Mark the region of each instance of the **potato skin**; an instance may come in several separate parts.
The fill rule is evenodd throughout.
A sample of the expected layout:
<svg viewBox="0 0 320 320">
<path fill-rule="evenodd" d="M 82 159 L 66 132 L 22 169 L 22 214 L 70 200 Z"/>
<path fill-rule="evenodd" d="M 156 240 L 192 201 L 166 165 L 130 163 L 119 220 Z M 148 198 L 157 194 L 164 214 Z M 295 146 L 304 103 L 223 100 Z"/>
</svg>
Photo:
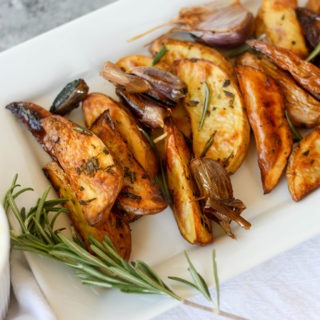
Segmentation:
<svg viewBox="0 0 320 320">
<path fill-rule="evenodd" d="M 114 156 L 116 163 L 122 167 L 124 171 L 124 179 L 122 189 L 117 199 L 117 205 L 119 208 L 132 215 L 141 215 L 154 214 L 160 212 L 166 208 L 167 204 L 163 198 L 160 189 L 153 179 L 150 179 L 146 172 L 138 163 L 133 156 L 128 147 L 114 127 L 108 111 L 105 111 L 92 125 L 91 130 L 99 137 Z M 110 168 L 111 172 L 114 168 Z"/>
<path fill-rule="evenodd" d="M 195 198 L 195 187 L 192 181 L 190 169 L 189 167 L 191 158 L 190 152 L 186 144 L 182 134 L 173 123 L 172 121 L 168 121 L 166 125 L 166 130 L 167 134 L 165 147 L 166 153 L 166 168 L 168 185 L 173 201 L 172 209 L 181 234 L 186 240 L 192 244 L 205 245 L 213 241 L 212 228 L 212 223 L 204 214 L 201 210 L 198 202 Z"/>
<path fill-rule="evenodd" d="M 155 67 L 166 71 L 170 71 L 170 67 L 164 63 L 160 62 L 159 62 L 154 65 L 152 65 L 154 59 L 153 58 L 148 56 L 135 54 L 136 55 L 131 55 L 125 56 L 120 59 L 116 62 L 116 65 L 126 72 L 130 72 L 133 68 L 141 66 Z"/>
<path fill-rule="evenodd" d="M 84 242 L 89 252 L 90 250 L 90 237 L 92 237 L 100 242 L 104 240 L 106 234 L 109 237 L 118 252 L 125 260 L 129 260 L 131 249 L 131 230 L 128 221 L 122 215 L 112 211 L 109 216 L 109 217 L 101 226 L 95 227 L 90 226 L 87 222 L 77 198 L 76 198 L 75 193 L 70 184 L 67 176 L 61 167 L 55 162 L 51 162 L 46 164 L 43 170 L 48 179 L 51 183 L 54 189 L 60 198 L 69 199 L 63 205 L 69 212 L 70 219 L 73 226 Z"/>
<path fill-rule="evenodd" d="M 288 183 L 288 188 L 293 200 L 299 201 L 311 192 L 320 186 L 320 128 L 319 126 L 315 128 L 296 145 L 289 159 L 286 175 Z"/>
<path fill-rule="evenodd" d="M 320 4 L 319 0 L 308 0 L 308 1 L 306 5 L 307 8 L 315 12 L 320 13 Z"/>
<path fill-rule="evenodd" d="M 161 59 L 161 62 L 169 66 L 174 70 L 175 61 L 186 58 L 204 59 L 212 62 L 216 64 L 228 74 L 229 78 L 235 79 L 233 71 L 233 66 L 231 62 L 224 56 L 216 50 L 205 45 L 193 42 L 183 41 L 175 39 L 165 38 L 166 37 L 155 40 L 152 44 L 149 49 L 152 55 L 155 56 L 164 44 L 167 50 L 165 54 Z"/>
<path fill-rule="evenodd" d="M 69 178 L 70 184 L 74 190 L 83 212 L 89 224 L 94 225 L 102 224 L 107 220 L 112 207 L 123 185 L 123 170 L 115 161 L 113 156 L 105 145 L 97 136 L 66 119 L 57 115 L 53 115 L 40 120 L 41 124 L 46 133 L 43 140 L 44 145 L 52 158 L 57 160 Z M 112 173 L 108 171 L 109 166 L 113 168 Z"/>
<path fill-rule="evenodd" d="M 275 80 L 280 88 L 285 99 L 285 106 L 291 121 L 296 127 L 307 128 L 312 128 L 320 124 L 320 102 L 299 86 L 289 74 L 280 69 L 269 60 L 264 57 L 258 57 L 251 53 L 247 52 L 237 59 L 237 63 L 239 64 L 251 66 L 262 71 Z"/>
<path fill-rule="evenodd" d="M 280 91 L 275 81 L 260 71 L 249 66 L 237 66 L 236 70 L 238 77 L 241 90 L 243 94 L 249 120 L 252 129 L 255 137 L 258 156 L 258 162 L 260 169 L 262 182 L 264 193 L 268 193 L 275 187 L 279 180 L 285 167 L 292 148 L 292 139 L 289 126 L 285 118 L 284 111 L 284 100 Z"/>
<path fill-rule="evenodd" d="M 258 51 L 266 55 L 274 63 L 280 68 L 289 72 L 298 83 L 306 90 L 313 95 L 316 99 L 320 100 L 320 69 L 311 63 L 307 61 L 302 59 L 291 51 L 289 50 L 272 45 L 256 40 L 248 40 L 246 43 L 253 48 Z"/>
<path fill-rule="evenodd" d="M 175 62 L 175 73 L 188 85 L 188 92 L 184 100 L 185 107 L 190 117 L 192 130 L 193 150 L 195 157 L 201 156 L 210 138 L 214 135 L 213 142 L 205 154 L 205 156 L 221 163 L 226 169 L 228 173 L 234 173 L 240 166 L 246 155 L 250 137 L 250 130 L 241 95 L 237 85 L 222 69 L 210 61 L 198 59 L 182 59 Z M 207 83 L 210 93 L 210 99 L 207 112 L 201 130 L 199 127 L 202 115 L 206 97 L 205 83 Z"/>
<path fill-rule="evenodd" d="M 108 96 L 101 93 L 90 93 L 83 102 L 82 109 L 87 127 L 90 127 L 93 123 L 104 111 L 108 110 L 110 116 L 117 130 L 123 139 L 127 144 L 134 157 L 145 170 L 152 179 L 158 173 L 158 160 L 151 146 L 139 129 L 137 122 L 130 112 L 125 109 L 122 105 Z"/>
<path fill-rule="evenodd" d="M 288 49 L 303 58 L 307 56 L 308 52 L 301 27 L 295 13 L 295 9 L 298 5 L 297 0 L 262 0 L 257 16 L 255 26 L 256 24 L 256 36 L 257 38 L 263 34 L 266 34 L 266 40 L 277 46 Z"/>
</svg>

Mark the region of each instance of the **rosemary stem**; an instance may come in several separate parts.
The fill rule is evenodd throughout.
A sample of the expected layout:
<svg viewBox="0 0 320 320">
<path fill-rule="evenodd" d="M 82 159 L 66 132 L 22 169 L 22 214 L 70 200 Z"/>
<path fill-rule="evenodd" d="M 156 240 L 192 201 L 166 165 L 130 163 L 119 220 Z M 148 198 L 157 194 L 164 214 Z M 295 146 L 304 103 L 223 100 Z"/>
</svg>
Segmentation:
<svg viewBox="0 0 320 320">
<path fill-rule="evenodd" d="M 235 320 L 248 320 L 247 318 L 241 317 L 237 315 L 224 311 L 217 309 L 219 308 L 205 306 L 191 301 L 186 299 L 180 302 L 184 303 L 183 304 L 191 307 L 197 309 L 204 311 L 211 312 L 209 313 L 214 313 L 219 316 L 230 319 Z"/>
</svg>

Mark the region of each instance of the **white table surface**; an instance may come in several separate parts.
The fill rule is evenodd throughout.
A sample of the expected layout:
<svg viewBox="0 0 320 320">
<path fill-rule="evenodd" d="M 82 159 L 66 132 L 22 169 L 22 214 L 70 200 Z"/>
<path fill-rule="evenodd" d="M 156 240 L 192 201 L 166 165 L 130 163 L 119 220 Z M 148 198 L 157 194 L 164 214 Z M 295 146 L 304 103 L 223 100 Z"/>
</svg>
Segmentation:
<svg viewBox="0 0 320 320">
<path fill-rule="evenodd" d="M 317 236 L 285 252 L 226 282 L 221 285 L 221 308 L 225 310 L 252 320 L 259 319 L 271 319 L 276 320 L 293 319 L 301 319 L 316 320 L 320 319 L 320 236 Z M 90 1 L 82 0 L 73 1 L 69 0 L 58 1 L 50 0 L 0 0 L 0 51 L 4 50 L 45 31 L 93 10 L 112 2 L 108 0 L 94 0 Z M 179 306 L 155 318 L 155 320 L 196 319 L 221 319 L 218 316 L 195 310 L 186 306 Z M 21 319 L 16 305 L 12 299 L 8 319 Z M 195 296 L 194 301 L 206 303 L 200 296 Z"/>
</svg>

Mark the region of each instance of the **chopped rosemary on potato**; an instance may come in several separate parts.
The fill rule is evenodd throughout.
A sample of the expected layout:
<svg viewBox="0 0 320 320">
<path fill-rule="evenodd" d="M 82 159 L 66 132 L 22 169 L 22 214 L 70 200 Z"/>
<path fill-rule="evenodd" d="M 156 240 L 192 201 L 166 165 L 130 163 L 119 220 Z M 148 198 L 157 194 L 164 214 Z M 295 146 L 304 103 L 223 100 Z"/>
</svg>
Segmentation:
<svg viewBox="0 0 320 320">
<path fill-rule="evenodd" d="M 230 50 L 225 54 L 230 58 L 235 58 L 235 57 L 244 53 L 250 50 L 252 48 L 247 44 L 245 43 L 241 45 L 240 46 Z M 263 40 L 266 36 L 266 34 L 262 34 L 256 39 L 259 40 Z"/>
<path fill-rule="evenodd" d="M 165 45 L 163 44 L 162 46 L 156 55 L 153 61 L 152 62 L 152 66 L 156 65 L 159 61 L 160 63 L 160 61 L 167 51 L 167 49 Z"/>
<path fill-rule="evenodd" d="M 92 253 L 87 251 L 83 243 L 76 234 L 72 233 L 71 239 L 62 233 L 64 229 L 55 229 L 55 222 L 60 214 L 68 211 L 61 205 L 68 199 L 47 199 L 50 188 L 46 189 L 41 198 L 37 199 L 36 205 L 28 210 L 19 207 L 16 201 L 19 196 L 27 191 L 32 191 L 32 188 L 23 188 L 18 184 L 16 175 L 13 180 L 12 184 L 6 194 L 3 203 L 5 211 L 14 218 L 20 230 L 14 230 L 12 223 L 10 227 L 10 235 L 14 249 L 36 253 L 62 262 L 75 271 L 75 276 L 84 284 L 104 288 L 114 288 L 126 293 L 145 294 L 158 294 L 173 298 L 186 305 L 223 316 L 230 319 L 247 320 L 236 315 L 222 311 L 217 308 L 204 306 L 183 298 L 171 289 L 156 273 L 151 266 L 142 261 L 134 261 L 128 262 L 119 255 L 109 238 L 105 237 L 104 241 L 100 242 L 90 237 L 90 248 Z M 204 294 L 212 302 L 208 286 L 203 278 L 195 269 L 186 251 L 185 256 L 189 265 L 189 271 L 193 277 L 194 283 L 174 276 L 168 278 L 177 279 Z M 216 286 L 218 291 L 218 281 L 214 249 L 213 251 L 213 267 Z M 221 299 L 217 290 L 217 300 Z"/>
<path fill-rule="evenodd" d="M 296 129 L 289 116 L 287 111 L 285 111 L 285 116 L 290 128 L 291 132 L 293 136 L 294 141 L 297 142 L 303 139 L 303 138 L 300 132 Z"/>
<path fill-rule="evenodd" d="M 201 151 L 200 158 L 206 157 L 205 156 L 208 150 L 211 146 L 213 144 L 214 138 L 215 135 L 217 131 L 215 130 L 207 141 L 202 152 Z"/>
<path fill-rule="evenodd" d="M 320 41 L 318 44 L 309 55 L 306 60 L 306 61 L 310 61 L 312 60 L 319 55 L 320 51 Z"/>
<path fill-rule="evenodd" d="M 198 128 L 198 131 L 202 131 L 201 130 L 204 124 L 205 119 L 207 114 L 210 98 L 210 89 L 208 84 L 205 80 L 204 82 L 205 88 L 205 99 L 203 108 L 202 113 L 202 114 Z"/>
</svg>

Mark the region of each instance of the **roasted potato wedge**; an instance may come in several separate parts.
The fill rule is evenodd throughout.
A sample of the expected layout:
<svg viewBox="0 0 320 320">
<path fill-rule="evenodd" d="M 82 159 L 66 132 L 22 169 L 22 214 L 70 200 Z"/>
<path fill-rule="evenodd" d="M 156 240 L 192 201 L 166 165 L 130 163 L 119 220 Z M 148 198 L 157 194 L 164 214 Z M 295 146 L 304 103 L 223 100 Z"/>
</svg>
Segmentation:
<svg viewBox="0 0 320 320">
<path fill-rule="evenodd" d="M 173 199 L 172 209 L 179 229 L 182 236 L 189 242 L 193 244 L 205 245 L 213 241 L 212 228 L 212 223 L 204 214 L 201 210 L 198 202 L 195 198 L 195 187 L 192 180 L 189 166 L 191 158 L 190 152 L 185 142 L 183 135 L 171 121 L 167 122 L 166 130 L 167 134 L 165 147 L 166 153 L 166 167 L 168 186 Z"/>
<path fill-rule="evenodd" d="M 262 0 L 257 16 L 255 25 L 256 37 L 266 34 L 266 40 L 280 47 L 290 50 L 299 56 L 303 58 L 307 56 L 308 52 L 305 41 L 300 24 L 295 13 L 295 9 L 297 6 L 297 0 Z"/>
<path fill-rule="evenodd" d="M 209 60 L 217 65 L 227 73 L 230 78 L 234 79 L 233 66 L 231 62 L 218 51 L 205 45 L 197 43 L 178 40 L 164 37 L 156 40 L 152 43 L 149 50 L 153 56 L 157 56 L 156 55 L 163 45 L 166 47 L 166 52 L 160 61 L 174 69 L 174 65 L 175 61 L 185 58 L 192 58 Z"/>
<path fill-rule="evenodd" d="M 307 61 L 302 59 L 291 51 L 290 50 L 278 47 L 256 40 L 248 40 L 247 44 L 256 50 L 266 55 L 280 68 L 289 72 L 298 83 L 306 90 L 313 95 L 316 99 L 320 100 L 320 69 L 311 63 Z"/>
<path fill-rule="evenodd" d="M 148 56 L 142 55 L 131 55 L 123 57 L 115 63 L 117 64 L 116 65 L 126 72 L 130 72 L 133 68 L 141 66 L 146 66 L 155 67 L 166 71 L 170 71 L 170 67 L 165 64 L 161 62 L 159 62 L 154 65 L 153 64 L 153 58 Z"/>
<path fill-rule="evenodd" d="M 117 200 L 117 206 L 130 214 L 141 215 L 153 214 L 162 211 L 167 205 L 162 196 L 159 188 L 155 181 L 150 179 L 146 172 L 138 163 L 130 151 L 127 145 L 116 130 L 116 129 L 107 110 L 92 124 L 91 129 L 104 143 L 110 151 L 114 154 L 116 161 L 124 170 L 124 181 L 122 189 Z M 112 172 L 114 168 L 110 167 L 110 172 Z"/>
<path fill-rule="evenodd" d="M 89 238 L 92 237 L 101 242 L 103 241 L 106 235 L 109 237 L 118 252 L 124 259 L 129 260 L 131 249 L 131 230 L 128 222 L 122 215 L 112 211 L 106 221 L 102 225 L 95 227 L 90 226 L 87 222 L 82 210 L 82 208 L 70 184 L 67 176 L 61 167 L 55 162 L 50 162 L 42 169 L 51 183 L 54 189 L 60 198 L 68 199 L 68 201 L 64 203 L 64 207 L 68 209 L 70 218 L 73 226 L 84 242 L 88 250 L 90 251 L 90 243 Z"/>
<path fill-rule="evenodd" d="M 101 93 L 92 93 L 87 96 L 87 98 L 83 101 L 82 108 L 85 120 L 87 126 L 90 127 L 93 123 L 104 111 L 108 110 L 111 119 L 123 139 L 128 145 L 131 152 L 140 165 L 144 168 L 148 175 L 152 178 L 157 174 L 158 168 L 158 160 L 152 148 L 139 128 L 135 119 L 125 108 L 111 98 Z"/>
<path fill-rule="evenodd" d="M 112 207 L 123 185 L 123 170 L 115 161 L 113 156 L 101 140 L 91 132 L 58 115 L 52 115 L 41 120 L 41 124 L 46 133 L 43 140 L 44 144 L 49 151 L 52 158 L 57 160 L 69 178 L 70 184 L 74 190 L 83 212 L 87 220 L 90 225 L 96 225 L 104 223 L 108 218 Z M 114 169 L 112 173 L 107 170 L 111 167 Z"/>
<path fill-rule="evenodd" d="M 39 106 L 33 104 L 20 102 L 12 104 L 7 106 L 19 120 L 25 124 L 48 154 L 57 161 L 69 177 L 70 183 L 82 208 L 82 210 L 89 224 L 94 225 L 100 224 L 107 220 L 111 209 L 123 185 L 123 170 L 114 160 L 108 149 L 99 138 L 90 131 L 58 115 L 53 115 Z M 113 167 L 113 173 L 106 171 L 110 166 Z"/>
<path fill-rule="evenodd" d="M 284 114 L 285 108 L 283 97 L 279 88 L 274 80 L 255 68 L 248 66 L 238 66 L 236 70 L 241 90 L 243 94 L 249 120 L 252 129 L 255 137 L 258 156 L 258 160 L 264 193 L 268 193 L 275 187 L 279 180 L 285 167 L 292 148 L 292 139 L 290 129 Z"/>
<path fill-rule="evenodd" d="M 315 129 L 302 139 L 294 149 L 289 159 L 286 175 L 288 183 L 289 190 L 292 197 L 295 201 L 299 201 L 311 192 L 320 186 L 320 127 L 316 127 Z"/>
<path fill-rule="evenodd" d="M 184 100 L 185 107 L 190 117 L 192 130 L 193 150 L 195 157 L 205 156 L 221 163 L 226 169 L 228 173 L 234 173 L 240 166 L 247 152 L 250 135 L 250 129 L 244 109 L 242 98 L 236 83 L 218 66 L 211 62 L 206 60 L 190 59 L 181 59 L 175 63 L 175 73 L 188 85 L 188 93 Z M 207 111 L 204 113 L 204 108 L 207 103 Z"/>
<path fill-rule="evenodd" d="M 237 62 L 239 64 L 251 66 L 264 72 L 275 80 L 279 86 L 285 99 L 285 106 L 291 121 L 296 127 L 311 128 L 320 124 L 320 102 L 298 85 L 290 75 L 276 66 L 269 60 L 263 57 L 257 57 L 251 53 L 247 52 L 239 58 Z"/>
<path fill-rule="evenodd" d="M 308 0 L 308 1 L 306 5 L 307 8 L 315 12 L 320 13 L 320 4 L 319 0 Z"/>
</svg>

